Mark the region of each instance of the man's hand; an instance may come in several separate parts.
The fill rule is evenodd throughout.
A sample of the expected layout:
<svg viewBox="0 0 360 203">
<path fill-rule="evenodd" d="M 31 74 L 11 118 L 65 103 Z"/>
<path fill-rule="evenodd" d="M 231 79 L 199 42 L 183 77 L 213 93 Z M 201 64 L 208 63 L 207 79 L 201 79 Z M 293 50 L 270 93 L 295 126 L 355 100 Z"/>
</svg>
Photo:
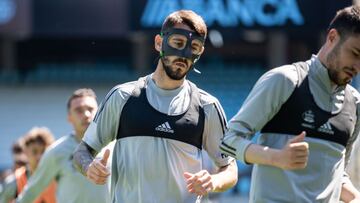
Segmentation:
<svg viewBox="0 0 360 203">
<path fill-rule="evenodd" d="M 302 133 L 291 139 L 288 142 L 283 149 L 280 150 L 275 157 L 274 164 L 276 166 L 283 169 L 287 170 L 302 169 L 306 167 L 308 159 L 309 153 L 309 147 L 307 142 L 303 142 L 306 134 L 304 131 Z"/>
<path fill-rule="evenodd" d="M 348 183 L 347 181 L 343 184 L 342 185 L 340 199 L 342 202 L 347 203 L 360 203 L 360 193 L 353 185 L 350 181 Z"/>
<path fill-rule="evenodd" d="M 197 195 L 205 195 L 214 190 L 214 185 L 212 177 L 207 170 L 203 170 L 199 172 L 194 174 L 186 172 L 185 171 L 184 175 L 187 185 L 188 192 L 193 193 Z"/>
<path fill-rule="evenodd" d="M 107 178 L 110 174 L 110 173 L 106 166 L 107 165 L 107 161 L 109 157 L 110 153 L 110 150 L 108 149 L 107 148 L 102 159 L 96 158 L 90 164 L 86 172 L 86 175 L 89 180 L 96 184 L 105 184 L 107 180 Z"/>
</svg>

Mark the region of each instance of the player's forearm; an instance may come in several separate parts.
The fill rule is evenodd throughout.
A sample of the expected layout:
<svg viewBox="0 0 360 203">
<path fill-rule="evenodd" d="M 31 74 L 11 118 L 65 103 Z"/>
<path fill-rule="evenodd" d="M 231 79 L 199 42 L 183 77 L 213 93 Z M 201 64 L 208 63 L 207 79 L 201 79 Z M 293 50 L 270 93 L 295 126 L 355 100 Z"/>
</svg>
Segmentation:
<svg viewBox="0 0 360 203">
<path fill-rule="evenodd" d="M 246 149 L 245 154 L 245 161 L 248 163 L 255 164 L 268 165 L 273 166 L 277 166 L 276 161 L 278 159 L 277 157 L 279 153 L 279 150 L 270 148 L 268 147 L 255 144 L 252 144 Z"/>
<path fill-rule="evenodd" d="M 220 147 L 221 151 L 225 154 L 231 156 L 244 163 L 257 164 L 268 165 L 275 166 L 276 157 L 279 150 L 273 149 L 263 146 L 255 144 L 248 140 L 239 136 L 228 136 L 230 137 L 225 137 Z"/>
<path fill-rule="evenodd" d="M 73 160 L 76 167 L 77 165 L 77 169 L 85 176 L 86 176 L 86 172 L 88 168 L 90 163 L 93 161 L 94 157 L 96 154 L 95 150 L 94 150 L 88 145 L 84 142 L 82 141 L 77 147 L 73 155 Z"/>
<path fill-rule="evenodd" d="M 225 191 L 230 188 L 236 185 L 238 178 L 238 173 L 237 166 L 235 160 L 233 160 L 229 165 L 224 167 L 220 168 L 218 173 L 217 174 L 213 174 L 212 177 L 214 180 L 214 192 L 221 192 Z"/>
<path fill-rule="evenodd" d="M 340 199 L 342 201 L 345 203 L 350 203 L 354 200 L 360 201 L 360 194 L 358 190 L 349 182 L 347 182 L 343 184 L 342 187 Z"/>
</svg>

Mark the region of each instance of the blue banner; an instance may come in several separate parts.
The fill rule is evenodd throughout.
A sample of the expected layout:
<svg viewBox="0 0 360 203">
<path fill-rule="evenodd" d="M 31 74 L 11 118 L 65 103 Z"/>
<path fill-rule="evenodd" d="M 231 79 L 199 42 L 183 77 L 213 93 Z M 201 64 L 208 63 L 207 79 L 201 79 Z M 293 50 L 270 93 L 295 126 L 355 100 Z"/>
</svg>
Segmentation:
<svg viewBox="0 0 360 203">
<path fill-rule="evenodd" d="M 351 5 L 352 1 L 348 0 L 341 1 L 335 0 L 329 0 L 325 3 L 321 1 L 305 0 L 144 0 L 140 1 L 131 1 L 131 15 L 130 22 L 132 30 L 159 28 L 167 15 L 174 11 L 181 9 L 189 9 L 194 11 L 203 17 L 209 27 L 223 28 L 227 29 L 248 28 L 266 29 L 271 28 L 283 28 L 308 27 L 320 29 L 326 27 L 330 20 L 335 14 L 336 10 Z"/>
</svg>

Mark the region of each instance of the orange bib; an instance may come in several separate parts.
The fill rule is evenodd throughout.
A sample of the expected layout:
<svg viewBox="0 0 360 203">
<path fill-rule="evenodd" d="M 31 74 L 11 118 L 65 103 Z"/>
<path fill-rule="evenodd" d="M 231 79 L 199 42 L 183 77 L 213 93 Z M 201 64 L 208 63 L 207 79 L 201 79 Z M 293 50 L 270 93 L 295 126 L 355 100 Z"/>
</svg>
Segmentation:
<svg viewBox="0 0 360 203">
<path fill-rule="evenodd" d="M 54 181 L 52 181 L 44 191 L 38 196 L 34 202 L 35 203 L 56 203 L 56 182 Z M 21 167 L 15 171 L 16 182 L 17 186 L 17 194 L 20 194 L 26 185 L 27 183 L 27 172 L 26 167 Z"/>
</svg>

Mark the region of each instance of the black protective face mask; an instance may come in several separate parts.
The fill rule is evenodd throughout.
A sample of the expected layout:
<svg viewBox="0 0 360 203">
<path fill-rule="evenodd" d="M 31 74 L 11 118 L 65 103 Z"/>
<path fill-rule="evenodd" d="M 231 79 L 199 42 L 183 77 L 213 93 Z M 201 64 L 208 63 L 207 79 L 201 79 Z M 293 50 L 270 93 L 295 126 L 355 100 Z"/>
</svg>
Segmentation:
<svg viewBox="0 0 360 203">
<path fill-rule="evenodd" d="M 170 28 L 161 33 L 162 38 L 163 36 L 162 49 L 160 55 L 161 57 L 166 56 L 175 56 L 185 58 L 191 60 L 192 64 L 195 64 L 198 59 L 200 58 L 201 52 L 198 52 L 198 50 L 193 50 L 192 45 L 195 41 L 197 45 L 201 45 L 200 50 L 204 46 L 205 38 L 199 35 L 198 33 L 183 29 L 174 28 Z M 177 44 L 171 43 L 169 42 L 173 36 L 179 36 L 187 42 L 181 45 L 182 46 L 177 46 Z"/>
</svg>

